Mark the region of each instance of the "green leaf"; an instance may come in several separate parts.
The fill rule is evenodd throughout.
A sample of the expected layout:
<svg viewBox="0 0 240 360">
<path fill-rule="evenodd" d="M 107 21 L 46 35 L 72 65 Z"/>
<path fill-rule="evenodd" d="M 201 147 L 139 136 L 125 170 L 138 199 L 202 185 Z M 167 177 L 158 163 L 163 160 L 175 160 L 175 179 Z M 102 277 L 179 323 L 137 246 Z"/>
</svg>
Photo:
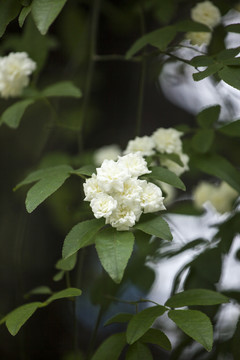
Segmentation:
<svg viewBox="0 0 240 360">
<path fill-rule="evenodd" d="M 148 44 L 152 45 L 158 48 L 162 51 L 164 51 L 168 45 L 174 38 L 176 34 L 176 31 L 173 26 L 168 26 L 154 31 L 143 36 L 136 41 L 127 52 L 126 54 L 126 58 L 128 59 L 132 57 L 134 55 L 140 50 Z"/>
<path fill-rule="evenodd" d="M 27 194 L 26 201 L 26 210 L 30 213 L 34 210 L 46 199 L 62 186 L 63 184 L 70 175 L 69 171 L 71 170 L 71 167 L 66 165 L 60 165 L 52 168 L 52 172 L 44 177 L 31 187 Z"/>
<path fill-rule="evenodd" d="M 193 165 L 200 170 L 210 175 L 216 176 L 222 180 L 226 181 L 229 185 L 239 192 L 240 192 L 240 172 L 236 170 L 232 164 L 225 158 L 215 154 L 207 155 L 200 155 L 192 156 L 191 160 Z"/>
<path fill-rule="evenodd" d="M 145 309 L 137 314 L 133 316 L 128 325 L 126 335 L 128 344 L 132 344 L 143 336 L 149 329 L 152 325 L 156 318 L 164 314 L 164 313 L 167 309 L 164 306 L 158 305 L 151 307 Z"/>
<path fill-rule="evenodd" d="M 15 103 L 6 109 L 3 113 L 1 117 L 1 124 L 4 123 L 8 125 L 10 127 L 16 129 L 19 125 L 21 119 L 24 113 L 29 106 L 35 102 L 35 100 L 33 99 L 26 99 L 28 100 L 23 100 Z"/>
<path fill-rule="evenodd" d="M 123 349 L 126 344 L 126 340 L 125 333 L 119 333 L 112 335 L 105 340 L 100 346 L 95 353 L 91 359 L 92 360 L 110 360 L 108 359 L 114 360 L 118 360 L 119 357 Z"/>
<path fill-rule="evenodd" d="M 42 91 L 41 94 L 46 97 L 71 97 L 80 98 L 82 95 L 81 90 L 75 86 L 72 82 L 68 81 L 62 81 L 49 86 Z"/>
<path fill-rule="evenodd" d="M 175 308 L 186 306 L 199 305 L 215 305 L 229 302 L 229 299 L 225 296 L 217 292 L 209 290 L 203 289 L 190 289 L 192 290 L 187 290 L 176 294 L 174 295 L 166 301 L 165 305 L 170 307 Z"/>
<path fill-rule="evenodd" d="M 82 166 L 82 167 L 71 172 L 73 174 L 78 175 L 82 175 L 91 176 L 95 171 L 96 173 L 96 167 L 95 167 L 92 165 L 85 165 L 87 166 Z"/>
<path fill-rule="evenodd" d="M 24 324 L 33 314 L 42 303 L 40 302 L 34 302 L 32 303 L 26 304 L 19 307 L 14 310 L 6 316 L 6 325 L 11 335 L 15 336 Z"/>
<path fill-rule="evenodd" d="M 80 289 L 74 288 L 69 288 L 62 290 L 54 294 L 50 297 L 43 303 L 44 305 L 45 306 L 56 300 L 64 298 L 66 298 L 80 296 L 82 292 Z"/>
<path fill-rule="evenodd" d="M 209 32 L 211 31 L 210 28 L 205 25 L 201 23 L 190 20 L 184 20 L 175 24 L 175 29 L 180 32 Z"/>
<path fill-rule="evenodd" d="M 97 234 L 95 239 L 96 247 L 97 252 L 100 260 L 103 267 L 115 283 L 120 283 L 124 274 L 124 271 L 126 267 L 133 250 L 134 240 L 134 235 L 130 232 L 125 231 L 123 232 L 118 231 L 112 228 L 109 228 Z"/>
<path fill-rule="evenodd" d="M 71 230 L 67 235 L 64 241 L 62 252 L 62 254 L 63 258 L 67 258 L 75 253 L 80 249 L 86 246 L 90 245 L 94 243 L 94 237 L 99 230 L 104 226 L 104 221 L 101 219 L 91 219 L 93 220 L 89 220 L 82 222 L 81 222 L 74 226 Z"/>
<path fill-rule="evenodd" d="M 60 271 L 54 275 L 53 280 L 57 282 L 58 281 L 62 280 L 64 276 L 65 272 L 64 271 Z"/>
<path fill-rule="evenodd" d="M 196 133 L 192 138 L 191 143 L 194 150 L 200 153 L 205 153 L 210 150 L 212 144 L 214 139 L 214 130 L 210 129 L 199 129 Z"/>
<path fill-rule="evenodd" d="M 197 121 L 200 126 L 204 129 L 208 129 L 210 127 L 218 120 L 220 113 L 221 109 L 220 105 L 216 105 L 203 109 L 197 116 Z"/>
<path fill-rule="evenodd" d="M 147 178 L 159 180 L 163 182 L 167 183 L 173 186 L 182 190 L 186 190 L 185 186 L 179 177 L 175 174 L 169 170 L 163 167 L 157 166 L 156 167 L 150 168 L 151 172 L 151 173 L 146 175 Z"/>
<path fill-rule="evenodd" d="M 239 137 L 240 135 L 240 120 L 236 120 L 221 127 L 217 129 L 219 131 L 226 135 L 234 137 Z"/>
<path fill-rule="evenodd" d="M 238 48 L 233 48 L 225 49 L 219 52 L 216 56 L 216 58 L 224 63 L 225 63 L 226 60 L 229 60 L 234 58 L 238 55 L 240 51 L 240 47 L 236 47 Z"/>
<path fill-rule="evenodd" d="M 150 328 L 140 339 L 141 342 L 155 344 L 159 346 L 168 351 L 172 350 L 171 349 L 171 344 L 168 338 L 162 331 L 158 329 Z"/>
<path fill-rule="evenodd" d="M 26 294 L 25 293 L 25 298 L 28 298 L 33 295 L 49 295 L 53 293 L 51 289 L 47 286 L 41 286 L 37 287 L 33 289 Z"/>
<path fill-rule="evenodd" d="M 212 65 L 207 66 L 209 67 L 203 71 L 197 72 L 198 73 L 193 73 L 193 78 L 195 81 L 199 81 L 205 78 L 214 74 L 220 70 L 223 66 L 223 65 L 219 63 L 216 63 Z"/>
<path fill-rule="evenodd" d="M 77 253 L 72 254 L 74 255 L 69 256 L 69 257 L 64 259 L 60 259 L 56 264 L 56 268 L 60 270 L 69 271 L 73 269 L 75 267 L 77 259 Z"/>
<path fill-rule="evenodd" d="M 130 346 L 129 347 L 126 354 L 126 360 L 153 360 L 153 358 L 151 352 L 148 347 L 140 342 L 136 342 L 136 343 Z"/>
<path fill-rule="evenodd" d="M 150 214 L 145 214 L 147 215 L 143 215 L 141 221 L 134 226 L 134 229 L 138 229 L 148 234 L 153 235 L 162 239 L 170 241 L 172 240 L 172 235 L 169 228 L 168 224 L 161 216 L 157 216 Z"/>
<path fill-rule="evenodd" d="M 232 24 L 225 27 L 224 29 L 228 32 L 240 33 L 240 24 L 238 23 L 234 24 Z"/>
<path fill-rule="evenodd" d="M 120 323 L 129 322 L 131 319 L 133 315 L 129 313 L 121 313 L 114 315 L 114 316 L 107 320 L 105 324 L 103 325 L 109 325 L 113 323 Z"/>
<path fill-rule="evenodd" d="M 195 67 L 199 67 L 212 65 L 216 63 L 215 62 L 212 57 L 210 57 L 205 55 L 201 55 L 199 56 L 193 57 L 190 62 L 191 65 Z"/>
<path fill-rule="evenodd" d="M 171 310 L 168 314 L 169 318 L 184 332 L 189 336 L 202 345 L 208 351 L 212 350 L 213 338 L 213 330 L 212 325 L 209 318 L 203 313 L 199 311 L 193 310 Z"/>
<path fill-rule="evenodd" d="M 22 27 L 25 21 L 27 16 L 30 14 L 31 10 L 31 5 L 25 7 L 23 7 L 19 15 L 18 22 L 19 22 L 19 26 Z"/>
<path fill-rule="evenodd" d="M 1 38 L 4 33 L 8 24 L 16 17 L 21 7 L 21 6 L 19 2 L 15 0 L 4 0 L 0 1 L 0 36 Z"/>
<path fill-rule="evenodd" d="M 240 69 L 226 66 L 223 69 L 218 72 L 219 77 L 228 84 L 233 87 L 239 90 L 240 90 Z"/>
<path fill-rule="evenodd" d="M 50 26 L 54 21 L 61 11 L 67 0 L 33 0 L 32 5 L 32 15 L 38 29 L 42 35 L 46 34 Z"/>
<path fill-rule="evenodd" d="M 181 160 L 179 155 L 174 153 L 169 154 L 165 153 L 167 154 L 158 154 L 159 158 L 163 160 L 166 160 L 167 159 L 172 161 L 176 163 L 181 166 L 184 166 L 183 162 Z"/>
</svg>

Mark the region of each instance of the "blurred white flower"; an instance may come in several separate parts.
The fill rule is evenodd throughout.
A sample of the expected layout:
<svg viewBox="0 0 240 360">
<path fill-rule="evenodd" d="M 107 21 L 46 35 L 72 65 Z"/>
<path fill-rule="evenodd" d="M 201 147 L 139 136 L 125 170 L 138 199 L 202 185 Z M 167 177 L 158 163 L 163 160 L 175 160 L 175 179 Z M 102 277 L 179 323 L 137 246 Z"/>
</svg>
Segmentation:
<svg viewBox="0 0 240 360">
<path fill-rule="evenodd" d="M 121 154 L 121 150 L 119 146 L 117 145 L 107 145 L 109 146 L 104 146 L 96 150 L 93 156 L 94 160 L 94 163 L 98 166 L 100 166 L 106 158 L 107 161 L 108 160 L 117 160 L 118 156 Z"/>
<path fill-rule="evenodd" d="M 219 185 L 211 184 L 203 180 L 196 188 L 193 193 L 193 200 L 197 208 L 202 208 L 205 202 L 210 202 L 215 209 L 220 213 L 229 212 L 232 208 L 232 204 L 234 200 L 238 197 L 237 191 L 230 187 L 227 183 L 223 182 Z"/>
<path fill-rule="evenodd" d="M 141 137 L 137 137 L 133 140 L 131 140 L 129 141 L 126 149 L 124 152 L 124 154 L 139 152 L 144 156 L 149 156 L 154 154 L 154 150 L 153 149 L 155 146 L 155 144 L 152 138 L 148 136 L 145 136 Z"/>
<path fill-rule="evenodd" d="M 130 176 L 136 177 L 152 172 L 148 169 L 147 164 L 145 160 L 142 156 L 140 152 L 136 152 L 138 153 L 130 153 L 124 156 L 120 157 L 119 156 L 118 164 L 129 171 Z"/>
<path fill-rule="evenodd" d="M 209 45 L 212 36 L 211 32 L 187 32 L 185 36 L 186 39 L 190 40 L 190 43 L 193 45 L 199 45 L 199 46 L 203 44 L 208 45 Z"/>
<path fill-rule="evenodd" d="M 195 7 L 191 9 L 191 19 L 195 21 L 203 24 L 208 26 L 212 28 L 219 24 L 221 20 L 221 14 L 218 8 L 209 1 L 205 1 L 198 3 Z"/>
<path fill-rule="evenodd" d="M 159 181 L 158 183 L 161 189 L 164 191 L 165 195 L 164 199 L 163 201 L 164 205 L 168 205 L 173 202 L 174 199 L 176 195 L 176 189 L 172 186 L 169 184 Z"/>
<path fill-rule="evenodd" d="M 166 209 L 163 203 L 164 197 L 162 196 L 162 192 L 160 188 L 156 185 L 147 181 L 143 180 L 144 181 L 141 181 L 143 192 L 142 191 L 141 201 L 141 205 L 143 209 L 144 213 L 148 213 L 155 212 L 160 210 L 164 210 Z"/>
<path fill-rule="evenodd" d="M 36 63 L 28 57 L 28 54 L 24 52 L 18 52 L 16 53 L 11 53 L 7 56 L 4 57 L 0 57 L 0 93 L 3 98 L 14 97 L 21 95 L 23 88 L 29 84 L 29 77 L 36 68 Z"/>
<path fill-rule="evenodd" d="M 96 197 L 92 199 L 90 205 L 94 214 L 94 215 L 97 219 L 103 217 L 105 218 L 111 215 L 113 211 L 114 210 L 115 210 L 117 206 L 117 202 L 112 196 L 108 195 L 105 193 L 101 193 L 96 196 Z"/>
<path fill-rule="evenodd" d="M 96 175 L 97 174 L 92 174 L 92 177 L 86 180 L 86 181 L 83 185 L 85 196 L 85 201 L 90 201 L 100 193 L 102 192 L 102 190 L 99 186 L 98 181 Z"/>
<path fill-rule="evenodd" d="M 182 160 L 183 166 L 181 166 L 175 162 L 169 159 L 163 159 L 161 162 L 163 166 L 166 166 L 169 170 L 173 172 L 178 176 L 182 175 L 185 171 L 189 170 L 188 164 L 189 160 L 189 159 L 188 155 L 183 153 L 179 153 L 179 155 L 181 162 Z"/>
<path fill-rule="evenodd" d="M 159 128 L 153 133 L 152 138 L 155 144 L 155 146 L 158 151 L 162 153 L 178 153 L 182 151 L 182 142 L 180 138 L 183 134 L 183 133 L 173 128 L 166 128 L 168 129 L 163 128 Z"/>
</svg>

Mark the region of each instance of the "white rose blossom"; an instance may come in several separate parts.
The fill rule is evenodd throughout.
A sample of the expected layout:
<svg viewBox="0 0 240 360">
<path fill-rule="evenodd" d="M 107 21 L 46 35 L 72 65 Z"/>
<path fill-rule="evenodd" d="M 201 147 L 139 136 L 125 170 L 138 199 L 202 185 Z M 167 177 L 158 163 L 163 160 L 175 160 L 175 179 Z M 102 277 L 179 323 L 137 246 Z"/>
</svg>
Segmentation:
<svg viewBox="0 0 240 360">
<path fill-rule="evenodd" d="M 133 140 L 131 140 L 129 141 L 126 149 L 124 152 L 124 154 L 139 152 L 144 156 L 149 156 L 154 154 L 154 150 L 153 149 L 155 146 L 155 144 L 152 138 L 148 136 L 145 136 L 141 137 L 137 137 Z"/>
<path fill-rule="evenodd" d="M 197 208 L 201 208 L 205 203 L 210 202 L 213 207 L 220 213 L 229 212 L 232 208 L 233 201 L 238 197 L 238 192 L 231 187 L 225 182 L 220 183 L 220 185 L 211 184 L 203 180 L 196 188 L 193 193 L 193 200 Z"/>
<path fill-rule="evenodd" d="M 196 45 L 201 46 L 202 44 L 209 45 L 211 40 L 212 36 L 211 32 L 187 32 L 185 36 L 186 39 L 190 40 L 190 42 L 192 45 Z"/>
<path fill-rule="evenodd" d="M 105 193 L 101 193 L 96 196 L 96 197 L 92 199 L 90 205 L 94 214 L 94 215 L 97 219 L 103 217 L 105 218 L 111 215 L 114 209 L 115 210 L 117 206 L 117 201 L 111 196 Z"/>
<path fill-rule="evenodd" d="M 221 20 L 221 14 L 218 8 L 209 1 L 205 1 L 198 3 L 195 7 L 191 9 L 191 19 L 195 21 L 203 24 L 208 26 L 212 28 L 219 24 Z"/>
<path fill-rule="evenodd" d="M 159 187 L 145 180 L 138 179 L 138 176 L 150 173 L 145 160 L 139 152 L 133 154 L 131 153 L 121 157 L 119 156 L 117 161 L 109 160 L 104 160 L 101 166 L 96 169 L 97 174 L 93 174 L 91 178 L 87 179 L 83 186 L 85 195 L 85 201 L 89 201 L 95 218 L 106 218 L 106 223 L 114 227 L 119 231 L 125 231 L 130 229 L 139 219 L 143 212 L 155 212 L 160 210 L 164 210 L 162 191 Z"/>
<path fill-rule="evenodd" d="M 173 128 L 169 128 L 167 129 L 163 128 L 159 128 L 153 133 L 152 138 L 155 144 L 156 149 L 160 152 L 163 153 L 169 153 L 167 154 L 173 153 L 177 153 L 182 152 L 182 142 L 180 138 L 183 134 L 183 133 Z"/>
<path fill-rule="evenodd" d="M 3 57 L 0 57 L 0 93 L 3 98 L 15 97 L 21 95 L 22 91 L 29 83 L 29 77 L 36 68 L 36 63 L 28 57 L 28 54 L 24 52 L 17 52 L 15 53 L 11 53 L 7 56 Z"/>
<path fill-rule="evenodd" d="M 104 146 L 95 151 L 94 156 L 93 154 L 94 162 L 97 166 L 100 166 L 105 159 L 108 160 L 117 160 L 118 156 L 121 154 L 121 150 L 119 146 L 117 145 L 107 145 L 109 146 Z"/>
</svg>

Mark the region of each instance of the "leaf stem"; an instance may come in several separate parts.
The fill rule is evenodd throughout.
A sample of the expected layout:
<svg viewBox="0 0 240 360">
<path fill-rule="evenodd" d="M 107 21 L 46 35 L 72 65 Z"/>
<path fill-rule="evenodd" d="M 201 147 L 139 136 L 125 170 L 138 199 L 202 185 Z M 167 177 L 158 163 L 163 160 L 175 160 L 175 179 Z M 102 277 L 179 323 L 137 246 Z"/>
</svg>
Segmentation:
<svg viewBox="0 0 240 360">
<path fill-rule="evenodd" d="M 96 50 L 96 42 L 98 23 L 99 19 L 100 7 L 101 0 L 93 0 L 92 7 L 92 11 L 90 27 L 89 51 L 89 57 L 88 66 L 85 83 L 84 90 L 82 110 L 81 123 L 81 127 L 79 131 L 78 138 L 79 152 L 83 147 L 83 141 L 85 130 L 86 114 L 89 103 L 92 83 L 93 76 L 95 63 L 94 58 Z"/>
</svg>

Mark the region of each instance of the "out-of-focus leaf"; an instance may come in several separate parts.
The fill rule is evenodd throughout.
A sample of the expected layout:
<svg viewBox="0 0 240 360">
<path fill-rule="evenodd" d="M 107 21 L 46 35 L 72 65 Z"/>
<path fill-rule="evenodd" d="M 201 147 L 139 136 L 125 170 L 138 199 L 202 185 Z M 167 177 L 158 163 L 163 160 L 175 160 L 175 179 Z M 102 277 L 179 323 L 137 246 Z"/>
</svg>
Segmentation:
<svg viewBox="0 0 240 360">
<path fill-rule="evenodd" d="M 213 125 L 218 119 L 220 114 L 221 109 L 220 105 L 215 105 L 210 107 L 209 107 L 202 110 L 197 116 L 197 121 L 200 126 L 205 129 L 207 129 Z"/>
<path fill-rule="evenodd" d="M 90 176 L 96 171 L 96 167 L 95 167 L 92 165 L 85 165 L 87 166 L 82 166 L 82 167 L 71 172 L 72 174 L 79 175 L 83 175 Z"/>
<path fill-rule="evenodd" d="M 184 20 L 179 22 L 174 25 L 175 29 L 180 32 L 209 32 L 211 31 L 210 28 L 203 24 L 192 20 Z"/>
<path fill-rule="evenodd" d="M 134 241 L 134 237 L 132 233 L 124 231 L 122 232 L 116 230 L 112 228 L 107 229 L 98 233 L 95 238 L 96 248 L 99 258 L 103 267 L 109 275 L 113 280 L 114 282 L 119 283 L 121 282 L 123 275 L 129 259 L 132 253 L 133 249 Z"/>
<path fill-rule="evenodd" d="M 157 306 L 150 307 L 140 312 L 133 316 L 128 325 L 126 335 L 128 344 L 132 344 L 143 336 L 149 329 L 152 325 L 156 318 L 164 314 L 167 309 L 163 306 L 159 305 L 155 305 Z"/>
<path fill-rule="evenodd" d="M 218 155 L 214 154 L 208 155 L 200 155 L 196 156 L 196 155 L 192 156 L 191 160 L 193 165 L 202 171 L 206 173 L 217 177 L 225 181 L 232 187 L 240 193 L 240 172 L 236 170 L 232 164 L 228 160 Z"/>
<path fill-rule="evenodd" d="M 91 219 L 93 220 L 89 220 L 81 222 L 74 226 L 67 235 L 64 241 L 62 252 L 62 254 L 63 258 L 67 258 L 75 253 L 80 249 L 86 246 L 93 244 L 94 240 L 94 237 L 99 230 L 104 226 L 104 221 L 101 219 Z"/>
<path fill-rule="evenodd" d="M 63 290 L 62 290 L 54 294 L 50 297 L 43 303 L 44 305 L 44 306 L 49 304 L 54 301 L 57 300 L 65 298 L 80 296 L 82 292 L 80 289 L 74 288 L 68 288 Z"/>
<path fill-rule="evenodd" d="M 126 58 L 128 59 L 132 57 L 134 55 L 140 50 L 148 44 L 152 45 L 158 48 L 163 51 L 165 50 L 168 45 L 174 38 L 176 34 L 176 29 L 172 26 L 168 26 L 154 31 L 143 36 L 136 41 L 130 48 L 127 52 L 126 54 Z"/>
<path fill-rule="evenodd" d="M 165 306 L 170 306 L 168 307 L 176 308 L 185 306 L 200 305 L 215 305 L 225 303 L 226 303 L 230 300 L 227 297 L 217 292 L 205 289 L 190 289 L 192 290 L 187 290 L 176 294 L 174 295 L 166 301 Z"/>
<path fill-rule="evenodd" d="M 25 298 L 27 298 L 33 295 L 49 295 L 53 293 L 51 289 L 49 287 L 45 286 L 40 286 L 38 287 L 37 287 L 33 289 L 26 294 L 25 293 Z"/>
<path fill-rule="evenodd" d="M 108 320 L 107 321 L 104 325 L 109 325 L 113 323 L 120 323 L 129 322 L 131 319 L 133 315 L 129 313 L 121 313 L 117 314 Z"/>
<path fill-rule="evenodd" d="M 160 216 L 158 216 L 150 214 L 143 215 L 141 221 L 137 223 L 133 228 L 138 229 L 148 234 L 153 235 L 162 239 L 170 241 L 172 240 L 172 235 L 169 228 L 168 223 Z"/>
<path fill-rule="evenodd" d="M 214 130 L 212 129 L 199 129 L 193 137 L 191 141 L 194 150 L 200 153 L 205 153 L 210 150 L 212 144 L 214 139 Z"/>
<path fill-rule="evenodd" d="M 19 307 L 15 309 L 10 313 L 7 315 L 6 320 L 6 325 L 11 335 L 15 336 L 18 332 L 20 329 L 25 323 L 33 314 L 42 303 L 40 302 L 34 302 L 32 303 L 26 304 Z"/>
<path fill-rule="evenodd" d="M 30 14 L 31 10 L 31 5 L 23 7 L 19 15 L 18 22 L 19 22 L 19 26 L 22 27 L 25 21 L 26 17 Z"/>
<path fill-rule="evenodd" d="M 96 351 L 91 360 L 110 360 L 108 359 L 114 360 L 118 360 L 119 357 L 123 349 L 126 344 L 126 338 L 125 333 L 118 333 L 113 335 L 112 335 L 105 340 L 99 347 Z"/>
<path fill-rule="evenodd" d="M 213 330 L 212 325 L 209 318 L 203 313 L 199 311 L 193 310 L 171 310 L 168 314 L 169 318 L 184 332 L 202 345 L 208 351 L 212 350 L 213 338 Z"/>
<path fill-rule="evenodd" d="M 19 126 L 21 119 L 28 107 L 34 103 L 36 101 L 33 99 L 26 99 L 28 100 L 23 100 L 15 103 L 6 109 L 2 114 L 0 123 L 2 124 L 4 123 L 10 127 L 15 129 Z"/>
<path fill-rule="evenodd" d="M 20 3 L 18 1 L 14 0 L 4 0 L 0 1 L 0 37 L 3 35 L 7 26 L 17 15 L 21 7 Z"/>
<path fill-rule="evenodd" d="M 69 271 L 73 269 L 75 267 L 77 259 L 77 253 L 72 254 L 74 255 L 69 256 L 69 257 L 64 259 L 60 259 L 56 264 L 56 268 L 60 270 Z"/>
<path fill-rule="evenodd" d="M 195 67 L 203 67 L 215 64 L 215 62 L 213 58 L 209 56 L 203 55 L 199 55 L 201 56 L 195 56 L 195 57 L 191 59 L 190 64 Z"/>
<path fill-rule="evenodd" d="M 61 11 L 67 0 L 33 0 L 32 5 L 32 14 L 37 27 L 41 34 L 44 35 L 46 34 L 50 26 L 54 21 Z"/>
<path fill-rule="evenodd" d="M 41 93 L 43 96 L 48 97 L 71 97 L 80 98 L 82 95 L 81 90 L 75 86 L 72 82 L 68 81 L 62 81 L 64 82 L 59 82 L 45 88 Z"/>
<path fill-rule="evenodd" d="M 226 25 L 224 29 L 228 32 L 240 33 L 240 24 L 238 23 L 234 24 L 231 24 L 227 26 Z"/>
<path fill-rule="evenodd" d="M 239 137 L 240 135 L 240 120 L 237 120 L 218 128 L 217 130 L 221 132 L 226 135 L 234 137 Z"/>
</svg>

